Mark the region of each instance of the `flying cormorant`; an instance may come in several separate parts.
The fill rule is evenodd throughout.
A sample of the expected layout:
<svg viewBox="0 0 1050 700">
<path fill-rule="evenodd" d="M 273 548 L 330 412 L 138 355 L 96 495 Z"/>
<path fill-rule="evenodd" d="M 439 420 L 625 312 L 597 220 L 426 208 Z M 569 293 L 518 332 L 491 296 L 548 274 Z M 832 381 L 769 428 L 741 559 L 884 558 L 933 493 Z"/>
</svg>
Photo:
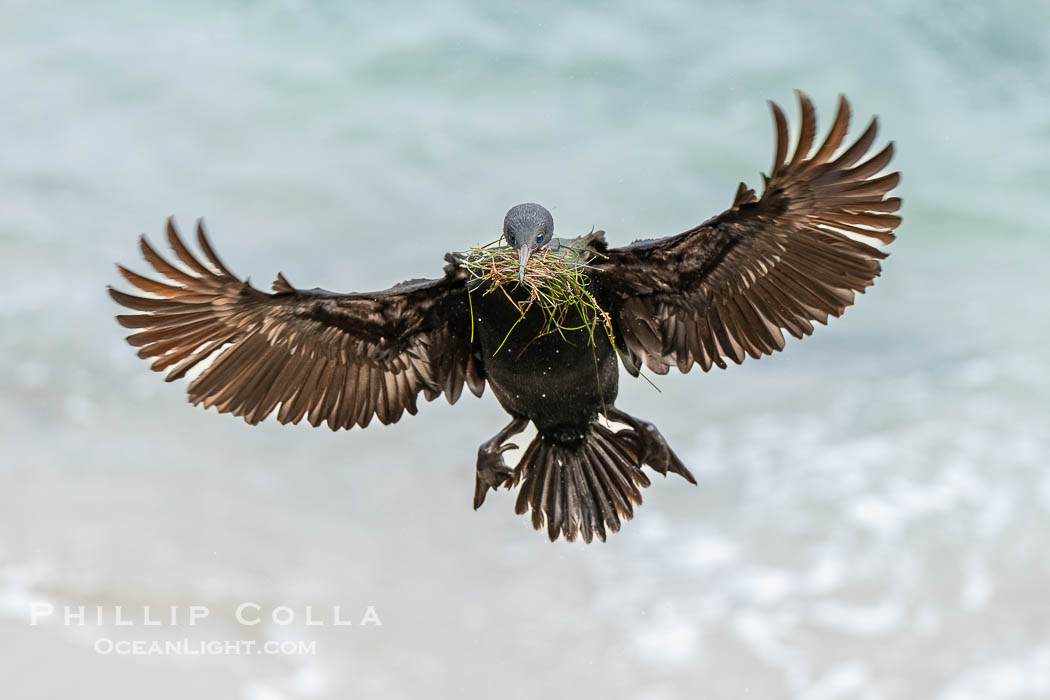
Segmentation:
<svg viewBox="0 0 1050 700">
<path fill-rule="evenodd" d="M 790 155 L 787 122 L 780 108 L 771 102 L 776 131 L 776 154 L 761 197 L 741 182 L 729 209 L 678 235 L 610 248 L 599 230 L 572 243 L 588 255 L 587 290 L 611 319 L 611 337 L 580 330 L 544 334 L 544 315 L 533 306 L 521 319 L 516 294 L 480 294 L 460 254 L 448 254 L 442 278 L 404 282 L 382 292 L 345 294 L 296 289 L 279 273 L 270 295 L 237 278 L 218 258 L 199 223 L 197 235 L 203 259 L 189 252 L 169 218 L 167 238 L 182 267 L 168 262 L 142 237 L 140 251 L 166 282 L 153 281 L 118 265 L 124 278 L 150 296 L 134 296 L 109 288 L 114 301 L 139 313 L 116 316 L 121 325 L 135 330 L 127 341 L 171 382 L 206 360 L 213 360 L 188 386 L 188 401 L 242 417 L 254 425 L 275 411 L 280 423 L 327 423 L 332 430 L 368 425 L 373 416 L 386 425 L 417 411 L 417 395 L 456 402 L 465 386 L 480 397 L 487 383 L 512 421 L 478 448 L 474 506 L 480 507 L 489 488 L 520 486 L 515 511 L 530 512 L 535 529 L 545 527 L 550 539 L 601 538 L 631 517 L 649 480 L 642 467 L 696 481 L 653 424 L 630 416 L 615 406 L 620 362 L 629 374 L 724 367 L 783 349 L 786 331 L 799 339 L 842 312 L 878 277 L 884 253 L 873 244 L 893 241 L 901 199 L 884 196 L 898 184 L 899 173 L 880 174 L 892 160 L 893 143 L 861 163 L 876 138 L 876 118 L 851 147 L 841 148 L 851 112 L 843 96 L 827 138 L 814 150 L 815 111 L 808 97 L 798 92 L 802 120 L 798 143 Z M 550 212 L 532 203 L 513 207 L 505 217 L 503 235 L 520 256 L 521 270 L 533 251 L 558 245 Z M 502 459 L 510 437 L 524 430 L 531 420 L 538 432 L 512 470 Z"/>
</svg>

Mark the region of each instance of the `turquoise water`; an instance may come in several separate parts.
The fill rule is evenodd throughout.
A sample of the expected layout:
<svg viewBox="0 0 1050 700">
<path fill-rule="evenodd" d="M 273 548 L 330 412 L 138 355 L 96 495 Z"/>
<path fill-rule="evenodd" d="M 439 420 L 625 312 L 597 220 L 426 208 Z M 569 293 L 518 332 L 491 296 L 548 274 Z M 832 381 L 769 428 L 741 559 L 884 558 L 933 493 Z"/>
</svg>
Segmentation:
<svg viewBox="0 0 1050 700">
<path fill-rule="evenodd" d="M 0 472 L 0 608 L 10 697 L 46 697 L 73 681 L 50 670 L 69 656 L 81 697 L 143 697 L 136 673 L 148 668 L 152 697 L 328 698 L 599 696 L 653 700 L 711 697 L 983 700 L 1050 697 L 1050 562 L 1050 467 L 1046 217 L 1050 204 L 1050 5 L 1040 2 L 822 3 L 538 3 L 499 10 L 481 2 L 348 8 L 342 3 L 274 2 L 79 5 L 15 1 L 0 7 L 0 365 L 7 380 L 0 404 L 4 457 Z M 851 97 L 857 121 L 878 113 L 884 138 L 897 141 L 904 221 L 878 284 L 843 317 L 775 357 L 714 373 L 659 378 L 660 394 L 640 382 L 625 382 L 619 404 L 658 423 L 701 484 L 656 479 L 636 519 L 604 546 L 549 545 L 512 512 L 513 497 L 502 492 L 471 512 L 474 448 L 505 421 L 493 398 L 431 404 L 398 425 L 345 434 L 265 423 L 256 428 L 185 405 L 182 385 L 165 385 L 125 346 L 103 286 L 116 280 L 114 260 L 141 270 L 134 239 L 143 231 L 158 239 L 170 213 L 186 228 L 205 215 L 217 248 L 236 271 L 264 287 L 278 269 L 299 286 L 364 291 L 439 272 L 442 252 L 492 240 L 508 207 L 523 200 L 545 203 L 563 236 L 603 227 L 614 242 L 681 231 L 728 206 L 738 180 L 758 185 L 773 156 L 769 98 L 794 111 L 792 88 L 808 91 L 827 126 L 838 92 Z M 385 622 L 380 629 L 252 628 L 256 637 L 316 639 L 319 652 L 309 657 L 102 658 L 90 650 L 95 637 L 122 631 L 26 625 L 26 605 L 41 598 L 59 605 L 209 605 L 374 606 Z M 162 629 L 170 637 L 239 638 L 246 631 L 219 618 L 204 630 Z"/>
</svg>

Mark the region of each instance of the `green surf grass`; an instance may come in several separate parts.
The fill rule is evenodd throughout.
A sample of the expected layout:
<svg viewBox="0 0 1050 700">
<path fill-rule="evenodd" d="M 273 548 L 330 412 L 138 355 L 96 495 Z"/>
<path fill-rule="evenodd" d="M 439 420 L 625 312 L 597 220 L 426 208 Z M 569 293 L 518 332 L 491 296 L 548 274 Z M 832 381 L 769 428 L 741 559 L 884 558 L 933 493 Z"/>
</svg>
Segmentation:
<svg viewBox="0 0 1050 700">
<path fill-rule="evenodd" d="M 523 282 L 518 282 L 519 264 L 516 250 L 496 242 L 487 246 L 472 248 L 464 257 L 463 263 L 470 273 L 473 284 L 468 285 L 468 290 L 483 289 L 483 294 L 503 294 L 518 310 L 519 316 L 494 354 L 498 353 L 526 313 L 535 305 L 542 311 L 546 320 L 544 327 L 537 337 L 558 333 L 568 344 L 573 344 L 565 334 L 585 330 L 588 346 L 594 346 L 600 328 L 612 346 L 616 348 L 611 317 L 598 303 L 588 289 L 588 264 L 592 258 L 564 244 L 556 252 L 545 248 L 534 253 L 527 262 Z M 516 301 L 509 291 L 521 288 L 527 295 L 526 300 Z"/>
</svg>

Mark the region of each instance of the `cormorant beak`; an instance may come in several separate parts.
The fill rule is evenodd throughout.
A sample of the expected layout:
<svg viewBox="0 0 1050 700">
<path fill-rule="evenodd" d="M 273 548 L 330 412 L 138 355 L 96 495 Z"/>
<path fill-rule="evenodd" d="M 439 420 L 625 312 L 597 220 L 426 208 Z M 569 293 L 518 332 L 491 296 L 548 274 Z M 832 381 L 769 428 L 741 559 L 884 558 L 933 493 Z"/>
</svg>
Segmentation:
<svg viewBox="0 0 1050 700">
<path fill-rule="evenodd" d="M 519 283 L 523 282 L 526 269 L 526 265 L 531 252 L 528 244 L 523 244 L 518 248 L 519 268 L 519 276 L 518 274 Z"/>
</svg>

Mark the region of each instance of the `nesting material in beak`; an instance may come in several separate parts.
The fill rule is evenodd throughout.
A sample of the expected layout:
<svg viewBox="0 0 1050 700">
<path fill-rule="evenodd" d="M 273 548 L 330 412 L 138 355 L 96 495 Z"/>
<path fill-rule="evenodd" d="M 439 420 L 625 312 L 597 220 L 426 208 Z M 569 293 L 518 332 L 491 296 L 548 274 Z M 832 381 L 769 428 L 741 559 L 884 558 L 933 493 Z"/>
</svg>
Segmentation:
<svg viewBox="0 0 1050 700">
<path fill-rule="evenodd" d="M 527 244 L 523 244 L 518 248 L 519 270 L 518 279 L 519 283 L 523 282 L 526 268 L 526 265 L 531 252 Z"/>
</svg>

